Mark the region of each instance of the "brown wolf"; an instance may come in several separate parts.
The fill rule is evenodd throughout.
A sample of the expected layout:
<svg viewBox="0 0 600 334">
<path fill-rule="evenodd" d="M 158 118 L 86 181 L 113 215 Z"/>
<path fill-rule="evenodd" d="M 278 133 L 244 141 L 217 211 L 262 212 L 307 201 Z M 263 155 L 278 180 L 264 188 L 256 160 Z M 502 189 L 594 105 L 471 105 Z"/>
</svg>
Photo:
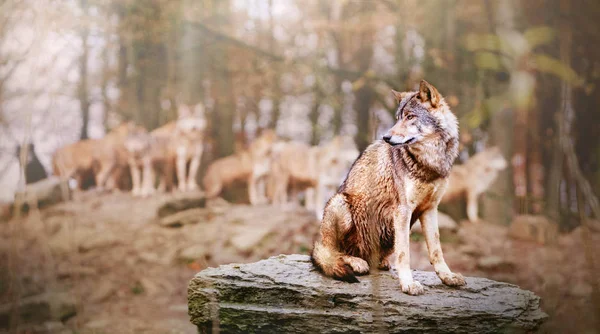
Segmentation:
<svg viewBox="0 0 600 334">
<path fill-rule="evenodd" d="M 306 208 L 315 212 L 317 216 L 321 217 L 325 200 L 325 193 L 329 190 L 337 188 L 359 153 L 352 138 L 344 136 L 337 136 L 326 144 L 312 147 L 296 142 L 278 143 L 275 149 L 271 174 L 273 203 L 278 204 L 288 203 L 288 191 L 295 197 L 299 191 L 306 190 L 305 203 Z"/>
<path fill-rule="evenodd" d="M 198 104 L 193 109 L 181 103 L 178 107 L 179 118 L 175 121 L 170 122 L 152 131 L 148 134 L 140 134 L 127 138 L 125 145 L 129 153 L 128 160 L 132 178 L 132 191 L 134 195 L 146 196 L 155 192 L 155 176 L 157 171 L 160 179 L 160 189 L 170 190 L 173 178 L 173 170 L 176 170 L 177 186 L 180 191 L 193 190 L 199 189 L 196 179 L 203 151 L 205 122 L 201 115 L 202 109 Z"/>
<path fill-rule="evenodd" d="M 312 252 L 312 260 L 315 266 L 326 275 L 346 282 L 358 282 L 354 274 L 366 274 L 372 265 L 378 265 L 382 269 L 394 268 L 398 274 L 402 292 L 414 295 L 422 294 L 424 290 L 420 283 L 413 280 L 410 269 L 409 242 L 410 227 L 416 220 L 420 219 L 428 248 L 430 261 L 443 284 L 454 286 L 464 285 L 465 281 L 462 275 L 451 272 L 444 259 L 439 239 L 437 220 L 437 207 L 447 185 L 451 167 L 458 153 L 458 129 L 457 120 L 438 91 L 429 83 L 422 81 L 418 92 L 393 92 L 399 104 L 396 114 L 396 123 L 382 138 L 369 146 L 354 163 L 346 179 L 326 205 L 319 235 Z"/>
<path fill-rule="evenodd" d="M 478 197 L 487 190 L 496 179 L 499 173 L 507 167 L 507 163 L 498 147 L 491 147 L 476 154 L 469 159 L 464 164 L 454 166 L 450 174 L 448 187 L 443 197 L 442 202 L 447 202 L 457 197 L 466 196 L 467 206 L 467 214 L 469 221 L 474 222 L 479 221 L 478 214 Z"/>
<path fill-rule="evenodd" d="M 255 141 L 251 143 L 248 149 L 223 158 L 218 159 L 209 165 L 203 180 L 203 184 L 207 198 L 213 198 L 219 195 L 224 187 L 238 180 L 248 181 L 248 185 L 249 199 L 252 204 L 257 204 L 264 200 L 264 194 L 259 193 L 259 183 L 268 172 L 270 164 L 270 156 L 273 145 L 277 138 L 275 132 L 271 130 L 265 130 Z"/>
<path fill-rule="evenodd" d="M 54 174 L 66 178 L 76 178 L 78 187 L 81 188 L 84 177 L 92 171 L 94 175 L 96 187 L 100 189 L 104 188 L 106 182 L 114 168 L 120 164 L 119 159 L 124 140 L 129 134 L 146 131 L 132 122 L 125 122 L 120 125 L 107 134 L 104 138 L 84 140 L 70 144 L 58 149 L 55 153 L 52 160 L 53 170 Z"/>
</svg>

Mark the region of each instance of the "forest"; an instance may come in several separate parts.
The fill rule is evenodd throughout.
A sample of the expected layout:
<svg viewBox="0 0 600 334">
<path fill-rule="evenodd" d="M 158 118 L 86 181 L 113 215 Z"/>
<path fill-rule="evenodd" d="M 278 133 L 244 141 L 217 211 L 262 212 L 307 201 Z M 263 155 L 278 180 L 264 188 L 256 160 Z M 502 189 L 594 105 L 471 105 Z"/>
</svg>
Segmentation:
<svg viewBox="0 0 600 334">
<path fill-rule="evenodd" d="M 0 204 L 12 205 L 16 193 L 24 191 L 28 182 L 21 163 L 33 153 L 46 175 L 58 174 L 52 162 L 57 150 L 82 140 L 99 139 L 127 121 L 151 131 L 177 119 L 180 105 L 196 106 L 206 127 L 202 142 L 203 152 L 196 179 L 200 182 L 213 161 L 245 151 L 267 130 L 273 130 L 279 139 L 321 147 L 339 136 L 351 136 L 359 152 L 378 139 L 393 125 L 397 104 L 392 91 L 417 91 L 423 78 L 436 87 L 460 122 L 459 153 L 456 166 L 488 148 L 498 147 L 507 164 L 479 200 L 479 215 L 485 224 L 506 229 L 520 216 L 543 216 L 561 236 L 584 234 L 583 240 L 569 244 L 581 259 L 580 274 L 585 293 L 574 293 L 573 312 L 558 302 L 564 295 L 550 293 L 552 283 L 537 284 L 499 271 L 478 268 L 476 273 L 525 286 L 542 296 L 551 319 L 547 332 L 560 331 L 577 312 L 583 328 L 600 328 L 600 282 L 586 275 L 597 268 L 587 235 L 600 232 L 600 151 L 598 106 L 600 102 L 600 2 L 581 0 L 196 0 L 5 0 L 0 3 Z M 84 213 L 111 202 L 119 209 L 119 201 L 131 201 L 136 210 L 163 204 L 158 198 L 142 199 L 84 192 L 64 208 L 19 215 L 0 227 L 2 238 L 21 240 L 1 249 L 0 266 L 10 269 L 0 279 L 0 304 L 22 298 L 30 285 L 39 293 L 41 283 L 34 278 L 21 282 L 34 269 L 18 260 L 23 254 L 16 251 L 35 239 L 51 243 L 61 232 L 58 214 L 77 226 L 78 218 L 90 224 Z M 174 259 L 189 250 L 192 254 L 167 263 L 180 269 L 164 283 L 136 281 L 130 289 L 116 283 L 110 294 L 96 298 L 87 310 L 78 309 L 75 319 L 64 323 L 73 331 L 84 327 L 89 315 L 97 311 L 107 312 L 106 301 L 140 291 L 163 290 L 184 292 L 183 282 L 199 269 L 235 261 L 246 262 L 282 252 L 308 253 L 316 222 L 306 227 L 306 242 L 220 256 L 191 248 L 172 250 Z M 52 287 L 60 285 L 60 270 L 89 267 L 94 257 L 80 247 L 33 251 L 45 265 L 40 281 L 52 277 Z M 86 281 L 76 295 L 85 296 L 86 286 L 98 284 L 83 272 L 63 275 L 71 286 Z M 32 236 L 10 223 L 20 219 L 46 220 L 45 227 L 32 228 Z M 467 216 L 463 203 L 440 207 L 462 225 Z M 225 198 L 243 206 L 249 201 L 235 193 Z M 262 215 L 287 215 L 266 208 Z M 542 257 L 552 263 L 555 248 Z M 168 237 L 186 241 L 185 232 Z M 161 240 L 161 232 L 152 230 L 153 240 Z M 217 242 L 208 248 L 226 247 L 227 242 Z M 531 246 L 532 254 L 549 246 Z M 119 328 L 137 333 L 137 326 Z M 108 247 L 125 247 L 120 240 Z M 107 221 L 118 217 L 103 213 Z M 115 277 L 124 275 L 116 269 Z"/>
</svg>

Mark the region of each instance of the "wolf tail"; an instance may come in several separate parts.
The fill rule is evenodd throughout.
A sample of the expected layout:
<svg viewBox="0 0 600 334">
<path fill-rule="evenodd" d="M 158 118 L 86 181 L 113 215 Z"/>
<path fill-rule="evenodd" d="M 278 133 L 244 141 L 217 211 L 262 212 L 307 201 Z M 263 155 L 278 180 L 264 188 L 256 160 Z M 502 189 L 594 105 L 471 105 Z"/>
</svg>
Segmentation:
<svg viewBox="0 0 600 334">
<path fill-rule="evenodd" d="M 359 282 L 352 269 L 344 260 L 344 255 L 338 251 L 325 246 L 320 241 L 316 241 L 311 256 L 311 260 L 314 266 L 325 275 L 334 279 L 351 283 L 357 283 Z"/>
</svg>

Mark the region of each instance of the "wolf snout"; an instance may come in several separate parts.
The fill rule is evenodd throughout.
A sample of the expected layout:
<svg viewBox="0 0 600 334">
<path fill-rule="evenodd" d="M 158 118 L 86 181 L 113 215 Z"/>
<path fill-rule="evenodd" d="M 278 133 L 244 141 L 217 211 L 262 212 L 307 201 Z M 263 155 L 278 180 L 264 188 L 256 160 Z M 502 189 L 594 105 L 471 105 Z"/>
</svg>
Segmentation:
<svg viewBox="0 0 600 334">
<path fill-rule="evenodd" d="M 414 138 L 409 138 L 401 136 L 387 134 L 382 137 L 385 142 L 393 146 L 398 145 L 405 145 L 414 142 Z"/>
</svg>

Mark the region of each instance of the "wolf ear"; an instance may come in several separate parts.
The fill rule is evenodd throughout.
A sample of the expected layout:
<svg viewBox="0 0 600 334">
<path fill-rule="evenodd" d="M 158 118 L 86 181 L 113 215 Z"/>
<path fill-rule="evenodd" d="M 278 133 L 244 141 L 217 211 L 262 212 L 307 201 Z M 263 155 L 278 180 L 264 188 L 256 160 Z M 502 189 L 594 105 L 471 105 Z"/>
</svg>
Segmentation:
<svg viewBox="0 0 600 334">
<path fill-rule="evenodd" d="M 440 102 L 441 98 L 440 94 L 439 93 L 435 87 L 423 79 L 420 83 L 419 93 L 419 97 L 423 103 L 424 102 L 430 101 L 432 107 L 437 108 Z"/>
<path fill-rule="evenodd" d="M 392 93 L 394 96 L 397 102 L 400 103 L 406 94 L 407 93 L 401 92 L 399 92 L 392 89 Z"/>
</svg>

